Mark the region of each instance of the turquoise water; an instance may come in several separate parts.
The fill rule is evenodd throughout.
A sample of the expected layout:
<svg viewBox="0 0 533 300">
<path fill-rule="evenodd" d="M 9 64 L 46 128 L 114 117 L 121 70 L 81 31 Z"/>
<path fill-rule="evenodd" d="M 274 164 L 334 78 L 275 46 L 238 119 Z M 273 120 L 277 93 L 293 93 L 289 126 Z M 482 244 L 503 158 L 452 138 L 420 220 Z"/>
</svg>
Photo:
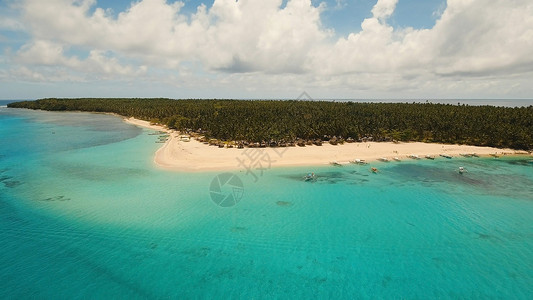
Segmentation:
<svg viewBox="0 0 533 300">
<path fill-rule="evenodd" d="M 438 298 L 498 298 L 531 299 L 533 295 L 533 165 L 525 158 L 479 158 L 426 161 L 407 161 L 375 164 L 382 172 L 372 175 L 365 166 L 305 168 L 279 168 L 267 170 L 257 181 L 243 171 L 233 172 L 242 182 L 243 194 L 236 206 L 220 207 L 211 201 L 210 186 L 217 173 L 184 174 L 159 170 L 153 166 L 153 155 L 159 146 L 152 132 L 123 123 L 119 118 L 101 114 L 41 112 L 0 108 L 0 298 L 122 298 L 145 299 L 172 298 L 399 298 L 417 299 Z M 318 174 L 317 182 L 304 182 L 301 177 L 310 170 Z M 470 171 L 462 176 L 455 171 L 460 164 Z"/>
</svg>

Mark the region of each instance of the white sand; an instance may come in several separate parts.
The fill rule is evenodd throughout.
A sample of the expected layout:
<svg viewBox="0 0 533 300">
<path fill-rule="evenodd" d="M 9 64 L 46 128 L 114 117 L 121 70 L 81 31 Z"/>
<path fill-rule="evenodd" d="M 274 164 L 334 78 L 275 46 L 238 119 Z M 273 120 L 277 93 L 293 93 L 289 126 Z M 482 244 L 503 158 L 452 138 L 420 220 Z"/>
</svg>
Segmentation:
<svg viewBox="0 0 533 300">
<path fill-rule="evenodd" d="M 154 125 L 150 124 L 150 122 L 133 118 L 123 118 L 125 122 L 137 126 L 155 130 L 158 131 L 163 131 L 168 132 L 167 128 L 159 125 Z"/>
<path fill-rule="evenodd" d="M 406 143 L 375 142 L 359 143 L 347 143 L 335 146 L 325 143 L 321 146 L 315 146 L 276 148 L 249 148 L 241 149 L 233 148 L 229 149 L 206 145 L 195 140 L 189 142 L 179 141 L 179 133 L 168 130 L 161 126 L 152 125 L 148 122 L 131 118 L 124 120 L 128 123 L 156 130 L 166 131 L 170 133 L 170 139 L 156 152 L 154 160 L 157 165 L 165 169 L 188 172 L 244 169 L 247 167 L 252 169 L 288 166 L 313 166 L 326 165 L 333 161 L 343 164 L 347 164 L 353 159 L 363 159 L 369 162 L 375 161 L 382 157 L 390 159 L 397 157 L 403 160 L 409 160 L 408 156 L 412 154 L 417 155 L 422 159 L 427 155 L 431 155 L 439 159 L 445 159 L 438 156 L 443 153 L 453 156 L 458 156 L 462 153 L 475 153 L 481 156 L 492 154 L 517 154 L 515 150 L 461 145 L 448 145 L 416 142 Z"/>
</svg>

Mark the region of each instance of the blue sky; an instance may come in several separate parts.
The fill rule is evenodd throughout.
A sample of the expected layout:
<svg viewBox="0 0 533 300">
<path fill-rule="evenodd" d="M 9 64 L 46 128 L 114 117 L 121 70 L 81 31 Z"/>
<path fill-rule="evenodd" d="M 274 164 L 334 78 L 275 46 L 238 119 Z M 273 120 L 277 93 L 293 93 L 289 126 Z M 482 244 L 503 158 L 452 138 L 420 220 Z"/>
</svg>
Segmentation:
<svg viewBox="0 0 533 300">
<path fill-rule="evenodd" d="M 108 97 L 279 98 L 295 98 L 304 90 L 318 98 L 387 98 L 391 99 L 478 98 L 533 98 L 531 85 L 533 64 L 529 49 L 533 48 L 530 31 L 533 26 L 533 9 L 527 0 L 504 1 L 468 0 L 256 0 L 176 1 L 154 0 L 0 0 L 0 98 L 79 97 L 85 96 Z M 207 9 L 196 12 L 203 3 Z"/>
</svg>

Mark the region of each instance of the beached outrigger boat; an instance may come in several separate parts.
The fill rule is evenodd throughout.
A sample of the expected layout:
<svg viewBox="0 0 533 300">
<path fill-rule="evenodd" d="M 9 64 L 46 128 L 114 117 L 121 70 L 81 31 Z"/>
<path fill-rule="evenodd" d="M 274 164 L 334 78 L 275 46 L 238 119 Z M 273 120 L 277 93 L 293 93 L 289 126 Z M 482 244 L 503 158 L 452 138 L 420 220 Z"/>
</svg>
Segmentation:
<svg viewBox="0 0 533 300">
<path fill-rule="evenodd" d="M 364 159 L 356 159 L 352 161 L 349 161 L 354 164 L 359 164 L 363 165 L 367 163 L 366 162 Z"/>
<path fill-rule="evenodd" d="M 426 159 L 435 160 L 435 157 L 430 155 L 426 155 L 425 157 Z"/>
<path fill-rule="evenodd" d="M 453 157 L 450 155 L 446 154 L 442 153 L 444 154 L 440 154 L 440 156 L 448 159 L 451 159 Z"/>
<path fill-rule="evenodd" d="M 335 166 L 343 166 L 341 164 L 336 161 L 333 161 L 329 163 L 332 165 Z"/>
<path fill-rule="evenodd" d="M 382 157 L 377 160 L 379 160 L 383 162 L 389 162 L 389 159 L 385 158 L 386 157 Z"/>
<path fill-rule="evenodd" d="M 419 159 L 421 158 L 417 155 L 412 154 L 408 156 L 409 158 L 418 160 Z"/>
<path fill-rule="evenodd" d="M 394 157 L 393 160 L 400 162 L 402 160 L 398 157 Z"/>
</svg>

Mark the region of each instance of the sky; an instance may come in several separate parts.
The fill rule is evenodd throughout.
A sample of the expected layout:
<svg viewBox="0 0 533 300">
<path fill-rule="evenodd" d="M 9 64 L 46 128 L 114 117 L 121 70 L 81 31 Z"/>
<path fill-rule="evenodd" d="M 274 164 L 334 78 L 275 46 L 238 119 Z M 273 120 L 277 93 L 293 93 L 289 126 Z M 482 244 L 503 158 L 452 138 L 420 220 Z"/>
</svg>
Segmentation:
<svg viewBox="0 0 533 300">
<path fill-rule="evenodd" d="M 182 98 L 295 99 L 304 92 L 317 99 L 533 99 L 533 2 L 529 0 L 241 0 L 181 1 L 159 0 L 0 0 L 0 99 L 31 99 L 49 97 L 157 97 Z"/>
</svg>

